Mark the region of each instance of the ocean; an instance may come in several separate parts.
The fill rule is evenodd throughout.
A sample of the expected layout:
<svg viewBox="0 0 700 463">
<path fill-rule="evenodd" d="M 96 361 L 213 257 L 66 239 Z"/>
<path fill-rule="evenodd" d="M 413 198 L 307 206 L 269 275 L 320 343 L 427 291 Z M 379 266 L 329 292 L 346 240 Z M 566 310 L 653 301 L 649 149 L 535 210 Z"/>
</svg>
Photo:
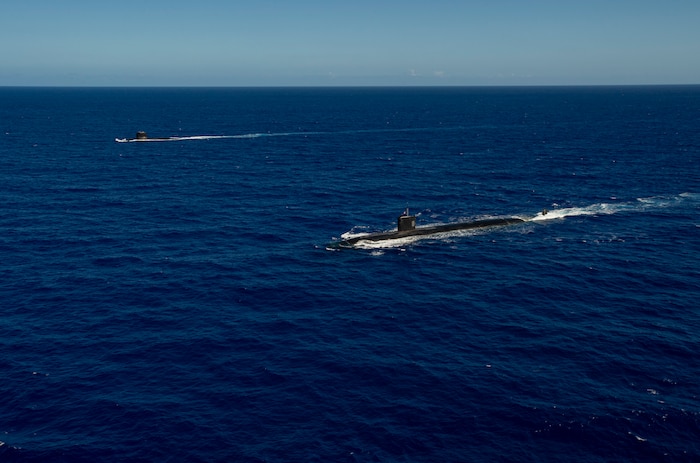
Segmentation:
<svg viewBox="0 0 700 463">
<path fill-rule="evenodd" d="M 698 462 L 700 454 L 700 86 L 623 87 L 273 88 L 0 88 L 0 462 Z M 391 229 L 407 207 L 421 226 L 502 217 L 522 218 L 521 224 L 337 247 L 341 239 Z M 141 129 L 161 141 L 127 143 Z"/>
</svg>

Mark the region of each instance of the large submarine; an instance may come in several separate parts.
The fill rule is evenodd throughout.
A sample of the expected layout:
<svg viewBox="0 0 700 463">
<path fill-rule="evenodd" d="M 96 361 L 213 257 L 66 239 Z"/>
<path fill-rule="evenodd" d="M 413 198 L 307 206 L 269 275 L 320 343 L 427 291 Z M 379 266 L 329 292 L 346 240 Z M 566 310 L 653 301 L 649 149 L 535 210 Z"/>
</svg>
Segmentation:
<svg viewBox="0 0 700 463">
<path fill-rule="evenodd" d="M 394 231 L 373 233 L 357 236 L 339 241 L 333 244 L 338 247 L 351 247 L 361 241 L 366 241 L 377 242 L 394 239 L 407 237 L 427 235 L 453 231 L 512 225 L 525 222 L 524 220 L 516 217 L 482 219 L 466 222 L 416 227 L 416 215 L 410 215 L 407 208 L 397 219 L 397 229 Z M 543 214 L 547 213 L 543 210 Z"/>
</svg>

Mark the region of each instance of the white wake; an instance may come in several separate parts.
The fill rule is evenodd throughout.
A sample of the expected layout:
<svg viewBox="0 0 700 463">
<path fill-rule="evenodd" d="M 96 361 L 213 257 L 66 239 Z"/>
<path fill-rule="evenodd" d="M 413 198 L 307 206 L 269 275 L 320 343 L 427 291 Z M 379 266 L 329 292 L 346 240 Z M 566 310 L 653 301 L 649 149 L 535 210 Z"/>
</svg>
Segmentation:
<svg viewBox="0 0 700 463">
<path fill-rule="evenodd" d="M 552 210 L 546 210 L 529 219 L 529 221 L 544 221 L 576 216 L 589 216 L 614 214 L 622 212 L 642 212 L 655 209 L 661 209 L 680 205 L 687 203 L 698 202 L 700 195 L 691 193 L 682 193 L 682 194 L 671 196 L 658 196 L 642 198 L 638 198 L 634 201 L 602 203 L 598 203 L 587 206 L 580 207 L 556 208 L 556 204 Z"/>
</svg>

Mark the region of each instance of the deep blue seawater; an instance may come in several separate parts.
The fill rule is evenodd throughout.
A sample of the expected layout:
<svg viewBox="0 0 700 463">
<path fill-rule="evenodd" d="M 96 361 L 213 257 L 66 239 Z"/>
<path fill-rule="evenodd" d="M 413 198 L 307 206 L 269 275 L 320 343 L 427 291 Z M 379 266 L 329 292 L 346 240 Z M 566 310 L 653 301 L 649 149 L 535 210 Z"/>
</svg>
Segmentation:
<svg viewBox="0 0 700 463">
<path fill-rule="evenodd" d="M 700 87 L 492 88 L 63 89 L 0 88 L 0 429 L 0 461 L 5 462 L 607 462 L 698 462 L 700 455 Z M 422 225 L 501 216 L 524 217 L 523 224 L 338 250 L 331 245 L 343 236 L 395 228 L 395 218 L 408 206 Z M 132 138 L 138 129 L 154 137 L 226 136 L 151 143 L 116 143 L 115 138 Z"/>
</svg>

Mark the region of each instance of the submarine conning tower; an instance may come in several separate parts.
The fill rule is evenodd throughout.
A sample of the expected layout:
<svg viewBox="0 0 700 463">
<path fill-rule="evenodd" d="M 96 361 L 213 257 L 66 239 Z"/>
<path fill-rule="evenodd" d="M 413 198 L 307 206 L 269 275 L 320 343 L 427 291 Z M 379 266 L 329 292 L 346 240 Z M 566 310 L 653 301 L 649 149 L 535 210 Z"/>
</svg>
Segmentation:
<svg viewBox="0 0 700 463">
<path fill-rule="evenodd" d="M 136 134 L 136 139 L 147 139 L 148 137 L 146 132 L 144 131 L 138 131 Z"/>
<path fill-rule="evenodd" d="M 416 217 L 408 214 L 408 208 L 402 215 L 398 217 L 398 222 L 397 231 L 400 232 L 415 230 L 416 226 Z"/>
</svg>

